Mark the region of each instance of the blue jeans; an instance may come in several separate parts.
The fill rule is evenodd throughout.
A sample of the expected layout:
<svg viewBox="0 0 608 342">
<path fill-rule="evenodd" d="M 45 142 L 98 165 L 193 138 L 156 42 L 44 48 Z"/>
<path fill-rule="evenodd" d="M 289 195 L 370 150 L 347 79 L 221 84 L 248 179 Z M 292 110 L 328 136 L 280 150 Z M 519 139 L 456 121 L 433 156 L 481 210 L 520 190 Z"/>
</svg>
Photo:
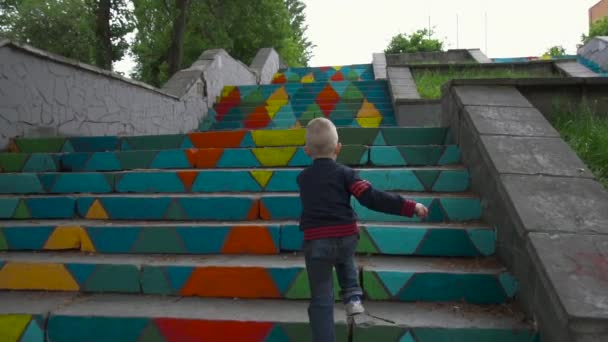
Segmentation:
<svg viewBox="0 0 608 342">
<path fill-rule="evenodd" d="M 311 300 L 308 310 L 309 319 L 312 331 L 313 342 L 335 342 L 334 307 L 333 268 L 335 267 L 341 291 L 341 297 L 345 303 L 352 296 L 362 296 L 362 292 L 358 278 L 358 273 L 354 258 L 357 245 L 359 239 L 358 234 L 346 237 L 304 241 L 304 249 L 305 259 L 311 293 Z"/>
</svg>

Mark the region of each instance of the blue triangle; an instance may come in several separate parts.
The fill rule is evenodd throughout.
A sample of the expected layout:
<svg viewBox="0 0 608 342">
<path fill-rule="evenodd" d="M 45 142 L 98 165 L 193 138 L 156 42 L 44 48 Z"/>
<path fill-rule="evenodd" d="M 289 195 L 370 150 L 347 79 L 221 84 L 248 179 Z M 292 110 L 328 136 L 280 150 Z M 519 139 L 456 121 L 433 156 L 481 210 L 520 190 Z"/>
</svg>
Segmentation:
<svg viewBox="0 0 608 342">
<path fill-rule="evenodd" d="M 302 270 L 301 268 L 297 268 L 272 268 L 267 270 L 279 290 L 280 290 L 281 294 L 285 294 L 295 278 Z"/>
<path fill-rule="evenodd" d="M 39 174 L 38 177 L 44 188 L 47 192 L 51 191 L 59 175 L 60 174 L 54 173 L 45 173 L 43 174 Z"/>
<path fill-rule="evenodd" d="M 488 256 L 494 254 L 495 250 L 496 240 L 496 231 L 489 229 L 469 229 L 468 234 L 470 239 L 482 255 Z"/>
<path fill-rule="evenodd" d="M 133 227 L 121 226 L 120 228 L 114 227 L 87 227 L 86 231 L 97 252 L 102 253 L 129 253 L 133 245 L 139 236 L 141 228 L 139 227 Z"/>
<path fill-rule="evenodd" d="M 252 131 L 248 131 L 245 135 L 241 141 L 240 147 L 256 147 L 256 145 L 252 137 L 251 132 Z"/>
<path fill-rule="evenodd" d="M 21 227 L 17 228 L 13 227 L 8 227 L 4 229 L 4 235 L 7 242 L 11 249 L 18 250 L 41 250 L 55 228 L 54 226 L 44 226 L 42 227 Z"/>
<path fill-rule="evenodd" d="M 81 287 L 85 284 L 86 281 L 89 277 L 94 271 L 96 267 L 96 264 L 64 264 Z"/>
<path fill-rule="evenodd" d="M 281 326 L 275 323 L 274 327 L 271 332 L 264 341 L 267 342 L 289 342 L 289 338 L 286 334 Z"/>
<path fill-rule="evenodd" d="M 35 320 L 33 318 L 28 325 L 27 328 L 21 337 L 19 341 L 27 342 L 44 341 L 44 335 L 42 331 Z"/>
<path fill-rule="evenodd" d="M 300 83 L 288 83 L 284 85 L 284 87 L 286 92 L 290 98 L 295 95 L 295 93 L 302 88 L 302 84 Z"/>
<path fill-rule="evenodd" d="M 166 273 L 169 279 L 169 282 L 173 290 L 180 291 L 190 277 L 194 270 L 194 267 L 188 266 L 179 266 L 175 267 L 166 267 Z"/>
<path fill-rule="evenodd" d="M 70 153 L 75 152 L 75 151 L 69 139 L 66 139 L 66 141 L 63 146 L 61 151 L 65 153 Z"/>
<path fill-rule="evenodd" d="M 502 286 L 508 298 L 510 298 L 514 297 L 514 296 L 517 291 L 518 287 L 518 283 L 517 280 L 509 273 L 505 272 L 501 274 L 500 273 L 499 279 Z"/>
<path fill-rule="evenodd" d="M 132 150 L 132 148 L 130 144 L 128 143 L 127 139 L 122 139 L 122 141 L 120 149 L 123 151 L 127 151 Z"/>
<path fill-rule="evenodd" d="M 390 292 L 392 296 L 396 296 L 399 292 L 413 275 L 413 273 L 402 272 L 382 271 L 378 271 L 377 274 L 379 278 Z"/>
<path fill-rule="evenodd" d="M 181 145 L 181 148 L 184 149 L 194 148 L 194 146 L 191 141 L 189 137 L 187 136 L 186 136 L 183 141 Z"/>
<path fill-rule="evenodd" d="M 352 82 L 332 82 L 332 88 L 337 92 L 340 97 L 342 96 L 345 90 L 351 83 Z"/>
<path fill-rule="evenodd" d="M 254 85 L 250 86 L 239 86 L 237 87 L 239 91 L 240 97 L 242 99 L 246 98 L 246 97 L 254 91 L 258 89 L 258 87 L 257 85 Z"/>
<path fill-rule="evenodd" d="M 383 136 L 383 134 L 381 130 L 378 130 L 378 133 L 373 143 L 374 146 L 385 146 L 387 145 L 385 140 Z"/>
<path fill-rule="evenodd" d="M 291 159 L 288 164 L 288 166 L 307 166 L 311 164 L 311 160 L 309 156 L 306 155 L 303 148 L 298 148 Z"/>
<path fill-rule="evenodd" d="M 410 333 L 411 332 L 408 332 L 404 335 L 403 335 L 399 341 L 400 342 L 416 342 Z"/>
</svg>

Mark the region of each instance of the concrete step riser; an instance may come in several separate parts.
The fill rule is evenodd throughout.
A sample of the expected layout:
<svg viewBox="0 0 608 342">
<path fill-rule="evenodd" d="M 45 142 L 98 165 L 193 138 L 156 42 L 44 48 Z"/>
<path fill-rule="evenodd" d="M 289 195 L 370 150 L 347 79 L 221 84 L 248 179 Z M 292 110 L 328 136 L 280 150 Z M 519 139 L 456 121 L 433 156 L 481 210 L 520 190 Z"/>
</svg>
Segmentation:
<svg viewBox="0 0 608 342">
<path fill-rule="evenodd" d="M 255 147 L 278 146 L 304 146 L 305 129 L 284 129 L 272 131 L 256 130 L 251 131 L 245 130 L 229 132 L 204 132 L 187 134 L 125 137 L 108 136 L 98 137 L 16 138 L 13 152 L 32 153 L 59 152 L 99 152 L 119 150 L 152 150 L 186 148 L 195 147 L 199 148 L 220 147 Z M 384 145 L 420 145 L 433 144 L 438 145 L 451 143 L 451 137 L 447 128 L 411 128 L 392 127 L 388 128 L 338 128 L 338 133 L 343 144 Z"/>
<path fill-rule="evenodd" d="M 259 266 L 187 265 L 158 265 L 142 263 L 116 264 L 109 262 L 99 263 L 36 261 L 5 260 L 0 253 L 0 290 L 32 290 L 101 293 L 107 292 L 152 295 L 169 295 L 191 297 L 278 299 L 310 299 L 310 293 L 307 271 L 303 264 L 286 267 Z M 376 271 L 363 265 L 359 271 L 362 277 L 361 285 L 368 300 L 415 302 L 463 301 L 474 304 L 499 304 L 509 301 L 515 294 L 517 286 L 511 274 L 504 271 L 470 272 L 454 273 L 450 272 L 400 271 Z M 334 271 L 334 297 L 340 299 L 337 277 Z"/>
<path fill-rule="evenodd" d="M 93 193 L 202 193 L 225 192 L 299 192 L 296 179 L 302 169 L 287 170 L 218 171 L 214 170 L 198 171 L 164 172 L 92 173 L 22 173 L 0 174 L 0 194 L 46 194 Z M 369 181 L 378 189 L 389 191 L 431 192 L 466 192 L 469 187 L 469 175 L 467 170 L 406 170 L 388 169 L 386 170 L 363 170 L 359 172 L 360 177 Z"/>
<path fill-rule="evenodd" d="M 221 221 L 284 220 L 298 220 L 301 213 L 301 202 L 297 195 L 206 196 L 202 195 L 182 196 L 168 195 L 124 196 L 94 197 L 82 196 L 20 197 L 16 196 L 0 198 L 0 219 L 72 219 L 76 218 L 106 220 L 148 220 L 153 221 L 164 220 L 177 221 L 198 220 Z M 481 205 L 479 199 L 466 197 L 412 197 L 416 201 L 425 204 L 429 209 L 429 216 L 424 222 L 458 222 L 475 221 L 481 219 Z M 411 218 L 374 212 L 362 206 L 353 199 L 352 204 L 360 220 L 378 222 L 420 222 L 420 218 Z"/>
<path fill-rule="evenodd" d="M 215 148 L 205 149 L 130 151 L 19 155 L 8 153 L 0 155 L 1 172 L 78 172 L 115 171 L 139 169 L 188 169 L 290 167 L 304 167 L 313 163 L 302 147 L 267 147 L 265 148 L 243 148 L 229 149 Z M 382 146 L 344 145 L 336 161 L 351 166 L 441 166 L 458 164 L 460 160 L 460 150 L 455 145 L 439 146 Z"/>
<path fill-rule="evenodd" d="M 0 231 L 0 250 L 15 251 L 38 251 L 77 250 L 89 253 L 116 254 L 144 254 L 148 253 L 161 254 L 274 254 L 292 252 L 302 251 L 303 235 L 296 224 L 239 225 L 171 226 L 115 225 L 110 226 L 80 225 L 75 224 L 67 226 L 45 225 L 30 226 L 6 224 Z M 402 226 L 362 225 L 357 252 L 363 254 L 386 255 L 439 256 L 451 256 L 472 257 L 493 255 L 496 236 L 494 231 L 485 227 L 469 228 L 413 227 Z"/>
</svg>

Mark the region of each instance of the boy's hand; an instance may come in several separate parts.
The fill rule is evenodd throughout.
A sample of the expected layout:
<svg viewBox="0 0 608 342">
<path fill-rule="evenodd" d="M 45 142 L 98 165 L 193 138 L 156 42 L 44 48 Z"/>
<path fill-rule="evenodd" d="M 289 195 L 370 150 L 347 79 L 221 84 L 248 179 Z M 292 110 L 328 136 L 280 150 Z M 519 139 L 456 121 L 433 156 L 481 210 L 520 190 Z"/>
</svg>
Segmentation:
<svg viewBox="0 0 608 342">
<path fill-rule="evenodd" d="M 428 215 L 428 208 L 423 205 L 424 204 L 418 203 L 417 203 L 414 210 L 416 215 L 417 216 L 422 219 L 426 218 Z"/>
</svg>

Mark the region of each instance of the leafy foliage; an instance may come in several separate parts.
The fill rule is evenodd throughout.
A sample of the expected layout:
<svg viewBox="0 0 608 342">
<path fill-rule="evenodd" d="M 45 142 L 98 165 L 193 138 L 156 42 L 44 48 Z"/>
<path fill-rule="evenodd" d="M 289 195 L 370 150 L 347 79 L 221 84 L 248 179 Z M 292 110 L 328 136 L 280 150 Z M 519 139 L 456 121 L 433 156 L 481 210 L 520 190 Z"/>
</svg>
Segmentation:
<svg viewBox="0 0 608 342">
<path fill-rule="evenodd" d="M 591 24 L 588 35 L 583 34 L 582 36 L 582 40 L 583 44 L 585 44 L 595 37 L 600 36 L 608 36 L 608 17 L 604 17 L 603 19 L 598 20 Z"/>
<path fill-rule="evenodd" d="M 38 48 L 91 64 L 96 64 L 101 67 L 107 67 L 107 63 L 100 63 L 97 55 L 105 53 L 101 49 L 105 47 L 111 49 L 109 55 L 112 61 L 120 60 L 129 48 L 124 36 L 133 29 L 125 0 L 111 0 L 111 13 L 109 25 L 110 31 L 110 42 L 109 46 L 101 44 L 95 30 L 96 12 L 100 0 L 5 0 L 0 3 L 0 35 L 16 41 L 32 45 Z"/>
<path fill-rule="evenodd" d="M 223 48 L 233 57 L 249 65 L 259 48 L 274 47 L 288 64 L 293 66 L 306 65 L 311 56 L 312 45 L 305 36 L 304 10 L 305 6 L 301 0 L 199 0 L 192 1 L 188 9 L 183 48 L 182 68 L 191 65 L 205 49 Z M 137 20 L 137 33 L 132 50 L 137 63 L 133 77 L 157 86 L 161 85 L 171 76 L 168 67 L 169 49 L 172 43 L 173 21 L 178 12 L 174 3 L 163 0 L 136 0 L 134 13 Z"/>
<path fill-rule="evenodd" d="M 385 53 L 390 54 L 402 53 L 425 52 L 442 51 L 444 42 L 433 37 L 434 32 L 426 29 L 420 29 L 409 35 L 400 33 L 392 38 L 388 46 L 385 50 Z"/>
<path fill-rule="evenodd" d="M 566 54 L 565 48 L 561 46 L 552 46 L 554 47 L 550 47 L 545 53 L 544 56 L 554 57 L 558 57 L 565 56 Z"/>
</svg>

